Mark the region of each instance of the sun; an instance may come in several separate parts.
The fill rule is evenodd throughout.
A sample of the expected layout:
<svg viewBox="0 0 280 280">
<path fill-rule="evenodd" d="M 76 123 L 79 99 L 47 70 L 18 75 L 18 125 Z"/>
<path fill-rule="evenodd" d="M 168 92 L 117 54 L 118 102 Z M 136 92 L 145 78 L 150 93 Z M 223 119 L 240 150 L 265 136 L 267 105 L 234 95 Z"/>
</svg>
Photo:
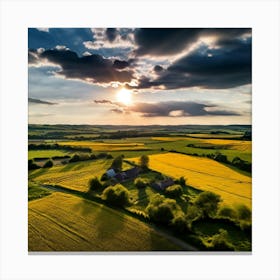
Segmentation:
<svg viewBox="0 0 280 280">
<path fill-rule="evenodd" d="M 132 104 L 132 92 L 124 88 L 122 88 L 117 94 L 117 100 L 122 103 L 126 105 L 128 105 Z"/>
</svg>

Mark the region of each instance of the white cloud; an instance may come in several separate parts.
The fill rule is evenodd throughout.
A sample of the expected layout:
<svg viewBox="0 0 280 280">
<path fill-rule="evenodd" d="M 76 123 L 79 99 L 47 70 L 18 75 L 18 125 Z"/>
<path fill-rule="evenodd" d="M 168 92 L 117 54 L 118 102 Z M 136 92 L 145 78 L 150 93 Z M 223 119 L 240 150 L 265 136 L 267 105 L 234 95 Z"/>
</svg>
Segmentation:
<svg viewBox="0 0 280 280">
<path fill-rule="evenodd" d="M 36 28 L 40 31 L 47 32 L 49 32 L 49 28 Z"/>
</svg>

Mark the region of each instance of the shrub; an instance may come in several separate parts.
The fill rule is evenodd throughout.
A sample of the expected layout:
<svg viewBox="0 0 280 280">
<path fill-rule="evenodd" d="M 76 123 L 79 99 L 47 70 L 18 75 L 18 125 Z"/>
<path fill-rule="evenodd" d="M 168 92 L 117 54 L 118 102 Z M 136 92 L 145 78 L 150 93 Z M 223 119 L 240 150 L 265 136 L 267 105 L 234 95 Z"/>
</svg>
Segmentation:
<svg viewBox="0 0 280 280">
<path fill-rule="evenodd" d="M 185 233 L 190 231 L 186 218 L 184 215 L 180 215 L 175 217 L 174 217 L 171 223 L 173 228 L 175 231 L 176 232 L 180 234 Z"/>
<path fill-rule="evenodd" d="M 227 206 L 224 206 L 220 208 L 218 212 L 218 216 L 222 217 L 223 218 L 228 218 L 233 220 L 236 219 L 237 215 L 236 211 L 233 209 Z"/>
<path fill-rule="evenodd" d="M 101 181 L 105 181 L 109 179 L 109 175 L 108 177 L 107 173 L 104 173 L 101 177 Z"/>
<path fill-rule="evenodd" d="M 165 190 L 166 195 L 170 196 L 168 197 L 176 198 L 180 197 L 183 193 L 183 189 L 182 189 L 181 185 L 174 185 L 167 187 Z"/>
<path fill-rule="evenodd" d="M 78 154 L 74 154 L 69 161 L 71 163 L 72 162 L 76 162 L 80 161 L 80 156 Z"/>
<path fill-rule="evenodd" d="M 39 167 L 41 166 L 39 166 L 35 163 L 34 162 L 31 158 L 29 161 L 28 159 L 28 170 L 33 170 L 41 168 Z"/>
<path fill-rule="evenodd" d="M 251 221 L 251 211 L 247 206 L 243 205 L 237 205 L 236 209 L 237 213 L 237 216 L 239 220 Z"/>
<path fill-rule="evenodd" d="M 144 188 L 148 185 L 147 184 L 143 179 L 138 178 L 136 179 L 135 179 L 134 183 L 136 187 L 140 189 L 140 188 Z"/>
<path fill-rule="evenodd" d="M 102 189 L 102 185 L 98 179 L 99 178 L 95 177 L 93 178 L 88 181 L 89 191 L 89 192 L 101 190 Z"/>
<path fill-rule="evenodd" d="M 220 196 L 214 193 L 207 191 L 203 192 L 201 192 L 194 201 L 194 205 L 200 210 L 202 217 L 208 217 L 215 216 L 216 212 L 217 212 L 218 206 L 221 201 L 221 200 Z"/>
<path fill-rule="evenodd" d="M 150 219 L 156 223 L 167 225 L 171 223 L 172 219 L 178 215 L 182 215 L 183 213 L 180 207 L 179 207 L 174 199 L 167 199 L 163 196 L 159 194 L 156 194 L 150 202 L 146 209 Z"/>
<path fill-rule="evenodd" d="M 48 162 L 47 160 L 43 166 L 43 168 L 49 168 L 53 167 L 53 161 L 52 160 L 48 160 Z"/>
<path fill-rule="evenodd" d="M 234 247 L 233 246 L 228 240 L 228 232 L 225 230 L 220 228 L 219 233 L 218 233 L 212 236 L 212 240 L 210 244 L 210 248 L 213 250 L 218 251 L 234 251 Z"/>
<path fill-rule="evenodd" d="M 129 204 L 129 191 L 123 186 L 119 184 L 116 184 L 118 185 L 108 187 L 103 191 L 102 195 L 102 199 L 115 206 L 122 207 L 123 207 Z"/>
</svg>

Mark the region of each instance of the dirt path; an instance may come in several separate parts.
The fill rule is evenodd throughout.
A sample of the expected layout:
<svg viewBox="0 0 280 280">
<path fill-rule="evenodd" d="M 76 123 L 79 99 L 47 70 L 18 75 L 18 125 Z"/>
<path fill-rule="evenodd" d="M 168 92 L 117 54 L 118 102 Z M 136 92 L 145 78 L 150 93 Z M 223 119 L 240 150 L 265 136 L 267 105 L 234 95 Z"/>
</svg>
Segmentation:
<svg viewBox="0 0 280 280">
<path fill-rule="evenodd" d="M 198 249 L 191 245 L 185 242 L 184 241 L 173 236 L 153 225 L 152 225 L 145 223 L 148 226 L 153 229 L 157 231 L 157 233 L 161 235 L 170 241 L 177 245 L 184 250 L 189 251 L 198 251 Z M 81 195 L 85 194 L 83 192 L 68 190 L 66 188 L 62 188 L 54 186 L 46 185 L 40 185 L 41 187 L 54 191 L 66 193 L 74 195 Z M 94 203 L 99 204 L 99 203 L 95 201 L 91 201 Z M 113 209 L 113 208 L 111 209 L 115 211 L 117 211 Z"/>
</svg>

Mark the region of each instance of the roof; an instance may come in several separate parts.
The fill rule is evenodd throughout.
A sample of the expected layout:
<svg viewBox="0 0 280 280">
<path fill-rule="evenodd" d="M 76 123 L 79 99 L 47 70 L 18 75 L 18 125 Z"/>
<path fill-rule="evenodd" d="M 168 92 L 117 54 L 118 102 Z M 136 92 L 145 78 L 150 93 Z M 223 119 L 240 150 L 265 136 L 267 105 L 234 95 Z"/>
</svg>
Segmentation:
<svg viewBox="0 0 280 280">
<path fill-rule="evenodd" d="M 110 169 L 106 171 L 106 174 L 110 177 L 114 177 L 116 174 L 114 169 Z"/>
</svg>

